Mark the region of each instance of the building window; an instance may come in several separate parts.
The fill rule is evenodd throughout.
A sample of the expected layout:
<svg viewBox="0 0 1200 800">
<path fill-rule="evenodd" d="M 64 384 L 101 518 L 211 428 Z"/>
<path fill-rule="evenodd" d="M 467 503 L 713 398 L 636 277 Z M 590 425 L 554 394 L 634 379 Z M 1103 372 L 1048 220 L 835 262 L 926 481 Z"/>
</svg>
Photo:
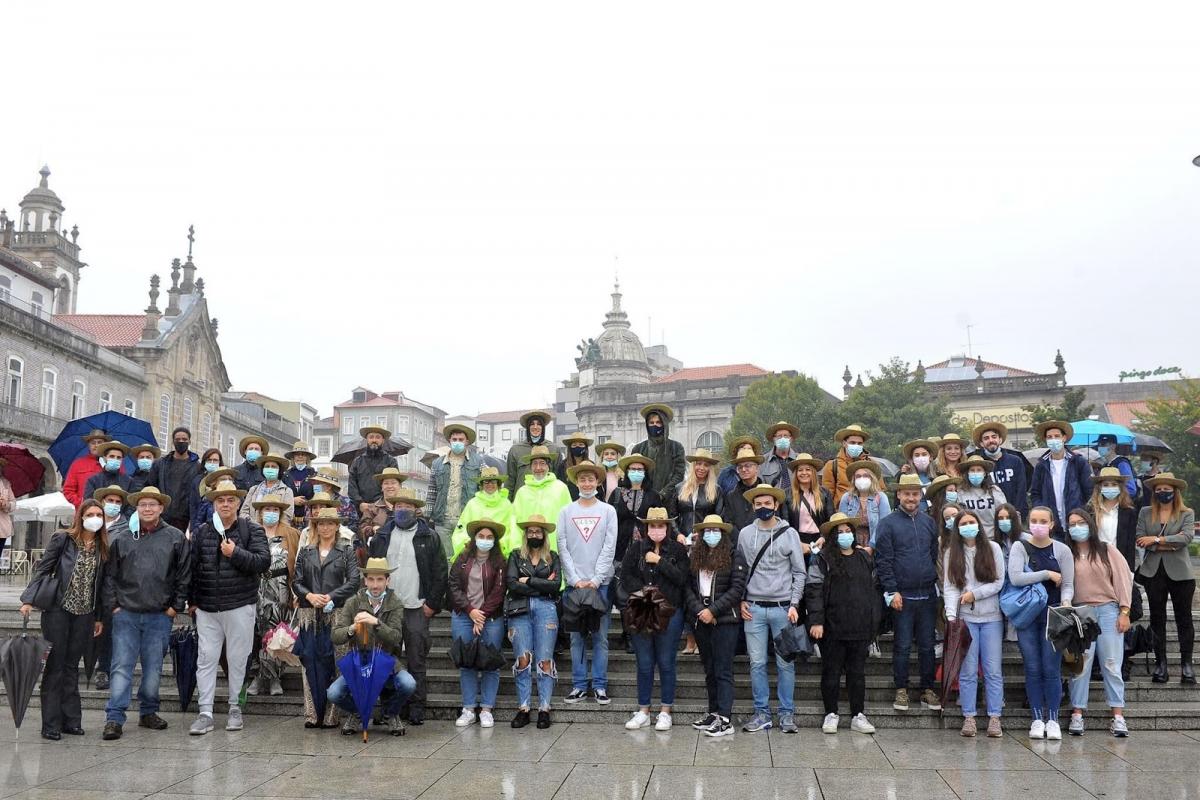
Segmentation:
<svg viewBox="0 0 1200 800">
<path fill-rule="evenodd" d="M 163 393 L 160 397 L 159 420 L 159 441 L 164 443 L 169 441 L 170 431 L 171 405 L 172 401 L 170 396 Z"/>
<path fill-rule="evenodd" d="M 402 470 L 409 470 L 409 454 L 405 453 L 403 456 L 397 456 L 398 468 Z"/>
<path fill-rule="evenodd" d="M 49 416 L 54 416 L 56 404 L 56 394 L 57 374 L 53 369 L 47 368 L 43 370 L 43 375 L 40 410 L 42 414 Z"/>
<path fill-rule="evenodd" d="M 7 276 L 0 276 L 0 302 L 10 303 L 11 299 L 11 279 Z"/>
<path fill-rule="evenodd" d="M 20 407 L 23 393 L 23 375 L 24 365 L 22 359 L 10 356 L 8 360 L 7 380 L 6 384 L 5 401 L 15 407 Z"/>
<path fill-rule="evenodd" d="M 359 419 L 359 428 L 360 430 L 371 425 L 370 418 L 369 416 L 361 416 Z"/>
<path fill-rule="evenodd" d="M 71 412 L 70 419 L 78 419 L 86 414 L 85 405 L 85 395 L 86 391 L 85 382 L 78 380 L 74 380 L 72 386 Z"/>
<path fill-rule="evenodd" d="M 237 455 L 235 438 L 231 436 L 227 438 L 225 457 L 225 463 L 231 465 L 236 464 Z"/>
<path fill-rule="evenodd" d="M 212 417 L 209 412 L 205 412 L 202 416 L 201 432 L 200 439 L 204 444 L 205 447 L 211 447 L 214 443 L 213 436 Z M 185 409 L 188 409 L 191 400 L 185 400 Z"/>
<path fill-rule="evenodd" d="M 44 296 L 39 292 L 34 291 L 31 295 L 31 313 L 35 316 L 39 317 L 42 316 L 44 308 Z"/>
<path fill-rule="evenodd" d="M 409 431 L 410 419 L 408 416 L 398 416 L 397 421 L 397 433 L 404 435 L 408 435 Z"/>
<path fill-rule="evenodd" d="M 112 410 L 112 393 L 106 390 L 102 390 L 99 394 L 99 411 L 103 413 Z"/>
<path fill-rule="evenodd" d="M 506 428 L 502 430 L 502 441 L 511 441 L 512 435 L 512 431 Z"/>
<path fill-rule="evenodd" d="M 714 431 L 709 431 L 700 435 L 696 443 L 696 448 L 704 448 L 713 453 L 719 453 L 722 451 L 723 441 L 722 435 Z"/>
<path fill-rule="evenodd" d="M 477 433 L 477 437 L 479 440 L 486 441 L 489 439 L 489 435 L 487 429 L 480 429 Z"/>
<path fill-rule="evenodd" d="M 329 437 L 318 437 L 316 440 L 316 450 L 318 458 L 328 458 L 331 454 L 331 442 Z"/>
<path fill-rule="evenodd" d="M 354 433 L 354 420 L 352 416 L 345 416 L 343 419 L 343 435 L 350 435 Z"/>
<path fill-rule="evenodd" d="M 185 396 L 183 400 L 182 425 L 190 430 L 193 428 L 193 404 L 191 399 Z M 207 442 L 207 438 L 202 438 L 201 441 Z"/>
<path fill-rule="evenodd" d="M 388 429 L 388 417 L 385 415 L 380 415 L 376 417 L 376 425 L 383 428 Z"/>
<path fill-rule="evenodd" d="M 136 401 L 132 399 L 127 398 L 124 403 L 124 411 L 125 415 L 132 417 L 136 416 Z"/>
</svg>

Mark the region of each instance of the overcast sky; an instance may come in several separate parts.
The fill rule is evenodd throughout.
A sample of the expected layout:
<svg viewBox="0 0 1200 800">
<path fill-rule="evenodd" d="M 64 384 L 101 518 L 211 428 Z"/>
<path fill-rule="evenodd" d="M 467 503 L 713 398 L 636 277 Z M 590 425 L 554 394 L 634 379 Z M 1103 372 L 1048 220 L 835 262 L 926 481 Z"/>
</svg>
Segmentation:
<svg viewBox="0 0 1200 800">
<path fill-rule="evenodd" d="M 1194 335 L 1200 243 L 1200 122 L 1198 4 L 1053 5 L 857 4 L 553 3 L 239 4 L 233 6 L 16 4 L 3 11 L 5 110 L 0 152 L 0 203 L 11 215 L 46 161 L 86 259 L 79 312 L 139 313 L 154 271 L 169 285 L 170 260 L 186 255 L 186 228 L 197 226 L 195 253 L 234 388 L 305 400 L 326 414 L 359 383 L 378 391 L 396 389 L 457 414 L 549 404 L 583 337 L 599 335 L 618 255 L 626 310 L 645 344 L 663 341 L 688 367 L 740 362 L 807 372 L 838 394 L 844 365 L 861 372 L 895 355 L 931 363 L 966 348 L 968 323 L 978 355 L 1014 366 L 1047 372 L 1061 347 L 1071 383 L 1114 381 L 1122 369 L 1174 366 L 1200 373 Z"/>
</svg>

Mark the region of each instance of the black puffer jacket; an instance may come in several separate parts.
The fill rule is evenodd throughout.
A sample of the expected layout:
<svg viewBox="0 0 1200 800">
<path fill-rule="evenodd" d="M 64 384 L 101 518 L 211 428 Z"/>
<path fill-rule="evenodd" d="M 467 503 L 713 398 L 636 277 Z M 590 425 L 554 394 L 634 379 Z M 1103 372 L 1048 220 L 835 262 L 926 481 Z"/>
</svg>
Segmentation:
<svg viewBox="0 0 1200 800">
<path fill-rule="evenodd" d="M 413 543 L 419 578 L 419 594 L 431 610 L 437 612 L 445 608 L 448 583 L 448 566 L 440 539 L 423 517 L 418 517 Z M 395 525 L 394 518 L 390 518 L 368 541 L 368 553 L 370 557 L 387 558 L 390 541 Z"/>
<path fill-rule="evenodd" d="M 746 583 L 748 578 L 748 567 L 741 552 L 734 549 L 729 567 L 714 574 L 709 594 L 702 594 L 699 585 L 699 574 L 691 570 L 687 586 L 687 613 L 694 620 L 706 607 L 712 612 L 718 625 L 741 624 L 740 603 L 744 596 Z"/>
<path fill-rule="evenodd" d="M 292 588 L 301 608 L 312 608 L 306 597 L 308 593 L 328 594 L 336 607 L 340 607 L 360 589 L 361 581 L 356 554 L 349 543 L 338 539 L 323 564 L 320 559 L 318 545 L 310 545 L 301 549 L 297 557 Z"/>
<path fill-rule="evenodd" d="M 225 537 L 233 541 L 236 547 L 228 559 L 221 552 L 222 537 L 210 520 L 201 526 L 193 535 L 191 545 L 191 585 L 189 603 L 206 612 L 215 613 L 257 603 L 261 575 L 269 570 L 271 559 L 270 550 L 262 526 L 239 516 L 226 531 Z"/>
<path fill-rule="evenodd" d="M 669 490 L 665 500 L 669 516 L 676 518 L 675 530 L 686 536 L 692 533 L 695 525 L 703 521 L 706 515 L 724 515 L 724 497 L 719 488 L 715 489 L 715 498 L 710 503 L 702 486 L 694 496 L 681 499 L 679 495 L 683 483 L 682 481 Z"/>
<path fill-rule="evenodd" d="M 646 586 L 654 585 L 676 609 L 685 609 L 689 564 L 686 548 L 669 537 L 661 543 L 659 554 L 661 559 L 655 564 L 649 564 L 645 559 L 646 553 L 653 549 L 653 542 L 647 539 L 632 543 L 629 547 L 623 560 L 620 579 L 622 592 L 626 597 Z"/>
</svg>

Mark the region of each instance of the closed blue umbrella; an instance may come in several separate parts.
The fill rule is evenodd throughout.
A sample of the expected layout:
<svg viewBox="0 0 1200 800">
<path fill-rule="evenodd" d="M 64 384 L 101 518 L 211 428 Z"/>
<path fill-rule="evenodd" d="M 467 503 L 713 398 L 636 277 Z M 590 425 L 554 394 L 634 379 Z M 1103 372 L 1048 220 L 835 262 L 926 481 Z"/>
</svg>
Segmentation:
<svg viewBox="0 0 1200 800">
<path fill-rule="evenodd" d="M 196 688 L 198 653 L 198 635 L 194 626 L 189 624 L 172 632 L 169 641 L 169 647 L 176 684 L 179 693 L 180 711 L 186 711 Z"/>
<path fill-rule="evenodd" d="M 363 741 L 368 742 L 368 727 L 374 706 L 393 673 L 395 665 L 395 658 L 376 647 L 364 651 L 356 647 L 336 662 L 355 704 L 361 722 Z"/>
<path fill-rule="evenodd" d="M 1134 442 L 1135 438 L 1134 433 L 1124 426 L 1095 420 L 1087 419 L 1070 423 L 1074 433 L 1068 444 L 1072 446 L 1087 446 L 1094 445 L 1099 437 L 1104 434 L 1115 436 L 1118 444 L 1129 444 Z"/>
<path fill-rule="evenodd" d="M 304 667 L 318 725 L 323 722 L 327 705 L 327 689 L 331 684 L 335 673 L 334 656 L 334 649 L 331 636 L 331 628 L 316 621 L 310 625 L 302 626 L 292 652 L 300 659 Z"/>
<path fill-rule="evenodd" d="M 48 451 L 64 478 L 75 460 L 89 451 L 82 437 L 97 429 L 104 431 L 112 441 L 118 441 L 131 447 L 144 444 L 158 445 L 150 424 L 143 420 L 113 411 L 108 411 L 70 421 L 64 427 Z M 132 459 L 127 458 L 126 470 L 131 473 L 136 466 Z"/>
</svg>

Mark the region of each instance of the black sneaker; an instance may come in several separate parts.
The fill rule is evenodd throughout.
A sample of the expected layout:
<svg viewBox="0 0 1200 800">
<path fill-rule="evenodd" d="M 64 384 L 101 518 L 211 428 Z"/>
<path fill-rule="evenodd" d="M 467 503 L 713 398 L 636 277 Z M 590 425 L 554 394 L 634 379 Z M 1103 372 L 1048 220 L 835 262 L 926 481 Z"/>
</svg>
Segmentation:
<svg viewBox="0 0 1200 800">
<path fill-rule="evenodd" d="M 108 741 L 116 740 L 121 738 L 123 730 L 121 724 L 113 721 L 107 721 L 102 734 L 102 739 Z"/>
<path fill-rule="evenodd" d="M 594 689 L 592 695 L 599 705 L 608 705 L 611 701 L 605 689 Z"/>
<path fill-rule="evenodd" d="M 147 728 L 153 730 L 165 730 L 169 724 L 155 713 L 144 715 L 139 718 L 139 727 Z"/>
<path fill-rule="evenodd" d="M 706 716 L 693 722 L 692 725 L 693 729 L 698 730 L 703 730 L 710 727 L 717 719 L 717 715 L 709 712 Z"/>
<path fill-rule="evenodd" d="M 563 699 L 567 703 L 572 704 L 580 702 L 589 696 L 589 690 L 575 688 Z"/>
<path fill-rule="evenodd" d="M 100 691 L 104 691 L 109 689 L 110 684 L 109 673 L 102 671 L 98 671 L 95 676 L 95 688 Z"/>
<path fill-rule="evenodd" d="M 519 729 L 528 725 L 530 721 L 530 714 L 529 710 L 519 709 L 511 721 L 510 726 L 514 729 Z"/>
<path fill-rule="evenodd" d="M 538 714 L 536 726 L 539 729 L 545 729 L 550 728 L 551 722 L 550 712 L 542 709 Z"/>
</svg>

